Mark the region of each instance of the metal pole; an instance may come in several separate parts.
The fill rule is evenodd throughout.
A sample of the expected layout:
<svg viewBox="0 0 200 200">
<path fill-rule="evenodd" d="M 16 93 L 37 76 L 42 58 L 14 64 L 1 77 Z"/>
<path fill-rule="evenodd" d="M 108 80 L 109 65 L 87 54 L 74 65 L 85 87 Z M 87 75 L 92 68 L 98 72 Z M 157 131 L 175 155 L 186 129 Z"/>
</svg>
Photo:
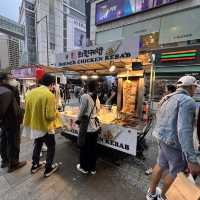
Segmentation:
<svg viewBox="0 0 200 200">
<path fill-rule="evenodd" d="M 153 63 L 151 66 L 150 79 L 150 83 L 149 96 L 149 102 L 151 102 L 152 94 L 153 80 Z"/>
<path fill-rule="evenodd" d="M 37 64 L 39 64 L 39 59 L 38 46 L 38 31 L 37 24 L 38 26 L 37 19 L 37 8 L 35 11 L 35 29 L 36 43 L 36 56 L 37 62 L 36 60 Z"/>
<path fill-rule="evenodd" d="M 45 16 L 46 20 L 46 32 L 47 46 L 47 64 L 49 67 L 49 51 L 48 53 L 49 48 L 49 44 L 48 31 L 48 20 L 47 16 Z"/>
</svg>

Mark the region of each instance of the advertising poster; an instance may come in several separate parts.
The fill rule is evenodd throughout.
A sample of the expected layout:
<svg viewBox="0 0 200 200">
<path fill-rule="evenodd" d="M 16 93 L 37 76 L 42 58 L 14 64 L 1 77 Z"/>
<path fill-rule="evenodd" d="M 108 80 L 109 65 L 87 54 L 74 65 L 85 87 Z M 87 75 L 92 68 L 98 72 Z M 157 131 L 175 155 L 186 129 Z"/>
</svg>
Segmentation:
<svg viewBox="0 0 200 200">
<path fill-rule="evenodd" d="M 117 19 L 123 17 L 128 16 L 134 13 L 135 13 L 135 0 L 111 0 L 107 1 L 103 1 L 103 2 L 96 5 L 96 24 L 100 24 Z"/>
<path fill-rule="evenodd" d="M 180 1 L 182 0 L 106 0 L 102 2 L 96 4 L 96 25 L 98 25 L 125 17 L 132 15 L 136 13 L 146 11 L 151 9 L 169 4 Z"/>
<path fill-rule="evenodd" d="M 139 12 L 144 11 L 150 9 L 154 8 L 153 7 L 153 4 L 154 0 L 136 0 L 136 12 Z"/>
</svg>

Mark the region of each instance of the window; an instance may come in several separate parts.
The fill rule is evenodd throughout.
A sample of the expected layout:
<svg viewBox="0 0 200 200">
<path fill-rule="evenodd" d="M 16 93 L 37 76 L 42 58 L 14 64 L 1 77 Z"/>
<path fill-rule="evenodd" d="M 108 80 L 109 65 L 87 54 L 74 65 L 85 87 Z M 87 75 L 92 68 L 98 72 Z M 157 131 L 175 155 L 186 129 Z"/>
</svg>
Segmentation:
<svg viewBox="0 0 200 200">
<path fill-rule="evenodd" d="M 64 30 L 64 38 L 67 38 L 67 30 Z"/>
<path fill-rule="evenodd" d="M 86 33 L 81 30 L 80 30 L 76 28 L 74 30 L 74 35 L 75 33 L 74 38 L 74 46 L 77 47 L 82 47 L 86 46 Z"/>
<path fill-rule="evenodd" d="M 64 39 L 64 47 L 67 47 L 67 39 Z"/>
<path fill-rule="evenodd" d="M 55 44 L 54 43 L 50 43 L 50 49 L 55 50 Z"/>
</svg>

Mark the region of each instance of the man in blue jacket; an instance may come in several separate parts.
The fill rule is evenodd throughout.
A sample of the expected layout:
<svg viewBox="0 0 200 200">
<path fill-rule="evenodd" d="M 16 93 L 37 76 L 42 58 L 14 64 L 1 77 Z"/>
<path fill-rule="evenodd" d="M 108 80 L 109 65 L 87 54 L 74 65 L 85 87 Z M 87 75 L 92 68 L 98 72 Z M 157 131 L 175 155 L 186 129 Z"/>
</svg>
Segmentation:
<svg viewBox="0 0 200 200">
<path fill-rule="evenodd" d="M 189 76 L 184 76 L 178 80 L 177 85 L 177 89 L 174 93 L 167 95 L 161 100 L 160 104 L 160 108 L 158 112 L 157 118 L 157 122 L 154 131 L 154 135 L 158 138 L 159 144 L 159 154 L 156 165 L 153 170 L 150 186 L 146 196 L 146 200 L 162 200 L 166 199 L 165 194 L 170 186 L 173 182 L 179 172 L 183 172 L 189 168 L 190 172 L 194 175 L 200 174 L 199 155 L 194 149 L 193 138 L 193 128 L 195 117 L 196 106 L 195 102 L 192 98 L 198 85 L 195 77 Z M 156 194 L 156 188 L 160 181 L 162 175 L 167 169 L 168 173 L 164 178 L 164 183 L 161 194 Z"/>
</svg>

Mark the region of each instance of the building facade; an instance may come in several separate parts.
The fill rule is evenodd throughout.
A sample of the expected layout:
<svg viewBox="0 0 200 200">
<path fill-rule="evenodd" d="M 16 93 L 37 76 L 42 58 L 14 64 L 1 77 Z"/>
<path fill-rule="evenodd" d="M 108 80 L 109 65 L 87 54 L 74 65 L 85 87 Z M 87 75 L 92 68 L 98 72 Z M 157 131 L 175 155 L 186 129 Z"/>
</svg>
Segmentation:
<svg viewBox="0 0 200 200">
<path fill-rule="evenodd" d="M 0 33 L 0 70 L 3 69 L 10 68 L 14 68 L 19 66 L 20 64 L 20 56 L 19 43 L 19 39 L 17 39 L 11 36 L 9 36 L 5 34 Z"/>
<path fill-rule="evenodd" d="M 200 79 L 200 31 L 200 21 L 198 20 L 200 16 L 200 0 L 126 0 L 122 1 L 118 0 L 97 0 L 91 4 L 91 25 L 90 38 L 93 42 L 93 44 L 102 45 L 106 43 L 124 40 L 128 38 L 133 45 L 136 40 L 138 44 L 133 48 L 138 48 L 138 53 L 154 54 L 156 59 L 153 63 L 155 75 L 155 86 L 154 90 L 156 98 L 160 99 L 161 92 L 166 84 L 175 84 L 179 77 L 187 74 L 196 76 L 197 79 Z M 146 73 L 147 77 L 146 85 L 147 84 L 146 90 L 148 93 L 149 78 L 148 80 L 150 74 Z"/>
<path fill-rule="evenodd" d="M 47 65 L 55 65 L 55 58 L 57 54 L 68 51 L 69 50 L 83 47 L 85 44 L 85 34 L 86 30 L 85 25 L 85 0 L 23 0 L 21 5 L 20 12 L 19 22 L 25 25 L 26 29 L 26 37 L 25 41 L 23 45 L 24 59 L 28 64 L 32 64 L 37 63 Z M 31 19 L 27 19 L 31 17 Z"/>
<path fill-rule="evenodd" d="M 34 11 L 35 7 L 34 0 L 23 0 L 20 7 L 19 12 L 19 18 L 18 22 L 23 25 L 24 25 L 25 29 L 25 40 L 23 41 L 21 41 L 21 45 L 20 46 L 22 54 L 22 64 L 35 64 L 37 63 L 36 46 L 35 26 L 35 13 Z"/>
<path fill-rule="evenodd" d="M 91 40 L 98 44 L 105 43 L 109 41 L 121 40 L 130 36 L 140 37 L 145 36 L 152 33 L 158 33 L 157 44 L 160 47 L 177 45 L 187 43 L 196 43 L 200 39 L 200 35 L 198 34 L 200 27 L 200 23 L 198 19 L 200 8 L 200 0 L 153 0 L 155 1 L 147 0 L 142 1 L 138 0 L 134 1 L 131 0 L 123 1 L 116 0 L 113 4 L 113 0 L 107 0 L 105 1 L 96 1 L 92 3 L 91 8 Z"/>
</svg>

